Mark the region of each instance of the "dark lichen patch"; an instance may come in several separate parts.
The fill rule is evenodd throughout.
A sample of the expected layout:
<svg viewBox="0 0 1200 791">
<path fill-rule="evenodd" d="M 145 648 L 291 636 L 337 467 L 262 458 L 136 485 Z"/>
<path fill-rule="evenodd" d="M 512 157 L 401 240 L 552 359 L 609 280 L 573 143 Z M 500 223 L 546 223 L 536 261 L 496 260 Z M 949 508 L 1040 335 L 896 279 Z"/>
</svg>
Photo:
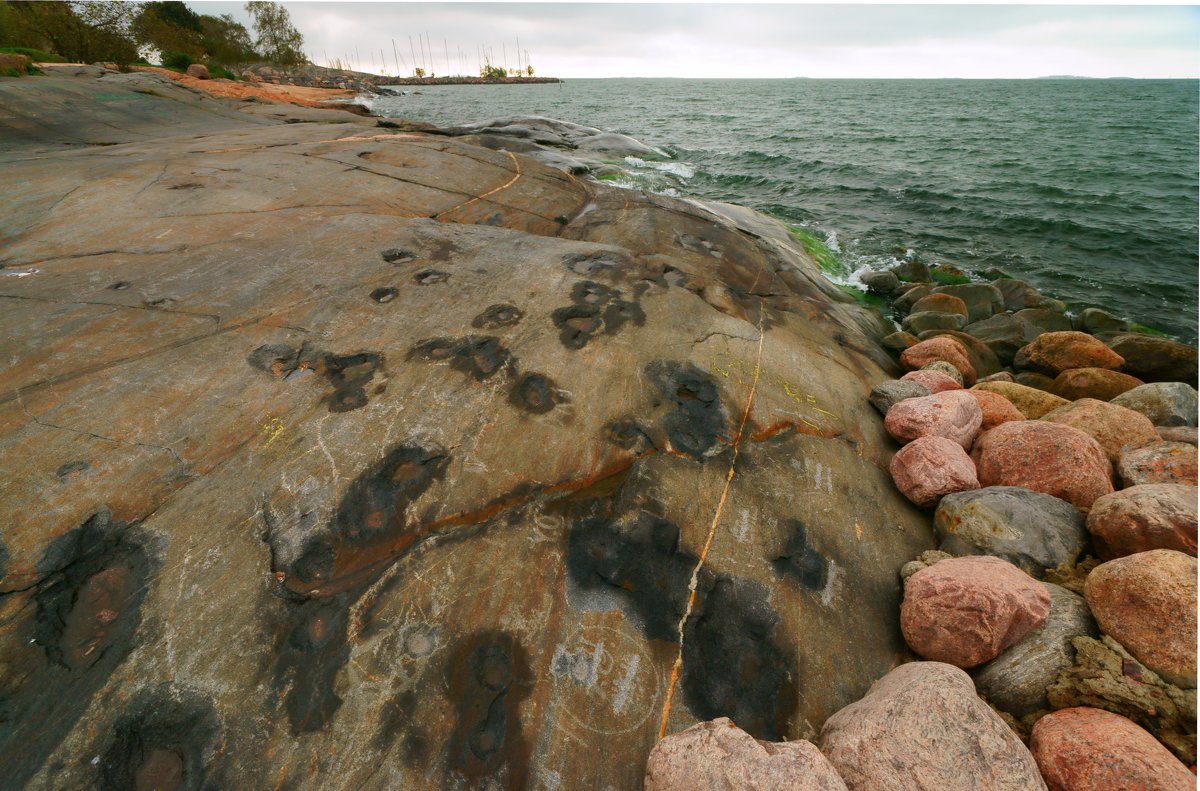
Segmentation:
<svg viewBox="0 0 1200 791">
<path fill-rule="evenodd" d="M 563 400 L 563 396 L 556 386 L 553 380 L 543 374 L 535 373 L 528 373 L 521 376 L 514 384 L 510 392 L 510 402 L 526 411 L 537 414 L 549 412 Z"/>
<path fill-rule="evenodd" d="M 381 304 L 385 304 L 394 300 L 398 295 L 398 289 L 390 287 L 382 287 L 374 290 L 369 295 L 371 299 Z"/>
<path fill-rule="evenodd" d="M 110 285 L 108 288 L 112 290 L 125 290 L 129 288 L 132 284 L 127 281 L 119 281 Z"/>
<path fill-rule="evenodd" d="M 450 273 L 433 269 L 424 269 L 415 273 L 413 277 L 414 281 L 419 285 L 431 285 L 444 282 L 450 278 Z"/>
<path fill-rule="evenodd" d="M 628 322 L 641 327 L 645 322 L 645 314 L 637 301 L 648 286 L 641 284 L 635 287 L 635 301 L 625 301 L 620 290 L 589 280 L 577 281 L 572 288 L 571 299 L 574 304 L 556 310 L 551 314 L 555 325 L 560 331 L 560 341 L 569 349 L 582 349 L 597 333 L 615 334 Z"/>
<path fill-rule="evenodd" d="M 575 283 L 572 289 L 571 300 L 577 304 L 604 305 L 614 298 L 618 292 L 607 286 L 591 281 L 586 280 Z"/>
<path fill-rule="evenodd" d="M 415 260 L 416 256 L 411 252 L 405 249 L 399 248 L 392 248 L 381 251 L 381 256 L 384 261 L 390 264 L 401 265 Z"/>
<path fill-rule="evenodd" d="M 611 422 L 604 427 L 604 434 L 606 439 L 617 446 L 635 453 L 642 453 L 655 447 L 655 443 L 650 436 L 638 423 L 633 417 L 626 417 Z"/>
<path fill-rule="evenodd" d="M 90 472 L 91 468 L 88 462 L 81 460 L 73 460 L 63 464 L 57 469 L 55 474 L 59 481 L 65 483 L 85 475 Z"/>
<path fill-rule="evenodd" d="M 497 329 L 516 325 L 524 316 L 523 312 L 511 304 L 499 303 L 490 306 L 472 320 L 472 327 L 479 329 Z"/>
<path fill-rule="evenodd" d="M 773 565 L 778 574 L 792 577 L 809 590 L 820 591 L 826 586 L 829 576 L 829 561 L 815 549 L 808 540 L 805 526 L 798 520 L 792 519 L 787 521 L 791 533 L 781 554 L 773 560 Z"/>
<path fill-rule="evenodd" d="M 603 324 L 600 307 L 590 305 L 577 305 L 556 309 L 552 314 L 552 319 L 555 325 L 560 331 L 560 340 L 568 349 L 580 349 L 587 345 L 592 336 L 600 330 Z"/>
<path fill-rule="evenodd" d="M 506 348 L 501 344 L 500 339 L 493 336 L 466 336 L 459 338 L 434 338 L 421 341 L 410 350 L 408 357 L 431 361 L 448 360 L 453 368 L 469 375 L 476 381 L 486 380 L 499 371 L 509 367 L 515 368 L 515 360 Z"/>
<path fill-rule="evenodd" d="M 656 361 L 646 365 L 645 374 L 672 408 L 660 421 L 672 448 L 700 460 L 721 450 L 727 442 L 727 413 L 720 400 L 718 387 L 712 376 L 690 363 L 683 364 L 672 361 Z"/>
<path fill-rule="evenodd" d="M 682 652 L 682 690 L 684 700 L 693 715 L 702 721 L 727 716 L 757 739 L 777 741 L 786 737 L 797 697 L 793 670 L 797 659 L 777 635 L 779 616 L 770 606 L 766 589 L 751 581 L 722 576 L 707 585 L 702 578 L 698 602 L 685 625 Z"/>
<path fill-rule="evenodd" d="M 247 356 L 248 364 L 257 369 L 288 381 L 305 372 L 310 371 L 323 375 L 334 390 L 325 400 L 330 411 L 336 413 L 351 411 L 367 404 L 369 400 L 366 390 L 377 372 L 383 369 L 383 355 L 376 352 L 362 352 L 346 355 L 336 355 L 320 351 L 305 343 L 299 349 L 286 345 L 271 344 L 258 347 Z"/>
<path fill-rule="evenodd" d="M 348 611 L 361 589 L 325 598 L 299 599 L 290 602 L 286 624 L 286 641 L 278 651 L 276 669 L 276 687 L 287 690 L 284 702 L 293 734 L 324 730 L 343 702 L 334 690 L 337 674 L 349 659 L 350 649 L 347 639 Z"/>
<path fill-rule="evenodd" d="M 167 309 L 174 305 L 178 301 L 174 298 L 170 297 L 163 297 L 143 301 L 147 307 L 158 309 Z"/>
<path fill-rule="evenodd" d="M 690 579 L 698 558 L 680 548 L 678 527 L 668 521 L 643 510 L 636 510 L 619 518 L 600 517 L 586 518 L 573 525 L 568 537 L 567 558 L 568 577 L 575 589 L 584 594 L 600 594 L 622 608 L 632 619 L 638 622 L 647 639 L 678 640 L 678 626 L 686 611 Z"/>
<path fill-rule="evenodd" d="M 510 633 L 488 630 L 461 641 L 448 662 L 446 680 L 450 700 L 457 709 L 457 723 L 448 745 L 448 769 L 451 774 L 459 775 L 473 787 L 486 778 L 489 788 L 525 789 L 529 785 L 529 748 L 522 737 L 520 708 L 532 682 L 526 651 Z"/>
<path fill-rule="evenodd" d="M 103 753 L 97 787 L 103 791 L 119 791 L 151 789 L 158 791 L 215 791 L 223 786 L 221 773 L 214 763 L 218 751 L 219 722 L 210 701 L 206 696 L 167 684 L 155 689 L 141 691 L 114 724 L 112 742 Z"/>
<path fill-rule="evenodd" d="M 379 750 L 387 750 L 398 743 L 404 763 L 412 768 L 426 761 L 430 747 L 428 738 L 418 724 L 417 715 L 418 702 L 416 694 L 409 689 L 395 694 L 385 702 L 380 713 L 379 723 L 372 741 L 372 746 Z"/>
<path fill-rule="evenodd" d="M 611 252 L 602 251 L 596 253 L 566 255 L 562 260 L 563 265 L 572 272 L 579 275 L 588 275 L 603 274 L 611 276 L 618 273 L 627 266 L 627 262 L 623 257 Z"/>
<path fill-rule="evenodd" d="M 609 334 L 615 334 L 627 323 L 631 323 L 637 326 L 644 326 L 646 315 L 638 303 L 617 299 L 607 305 L 604 314 L 604 333 Z"/>
</svg>

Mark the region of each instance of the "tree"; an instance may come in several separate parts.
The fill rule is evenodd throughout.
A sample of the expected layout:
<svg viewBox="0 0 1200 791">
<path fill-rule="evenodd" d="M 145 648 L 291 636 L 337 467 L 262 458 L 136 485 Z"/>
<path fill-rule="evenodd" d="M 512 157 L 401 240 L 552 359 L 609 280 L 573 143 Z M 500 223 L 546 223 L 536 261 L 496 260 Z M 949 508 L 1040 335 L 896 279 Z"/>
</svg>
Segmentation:
<svg viewBox="0 0 1200 791">
<path fill-rule="evenodd" d="M 424 69 L 420 67 L 414 67 L 414 76 L 418 78 L 423 78 L 426 73 Z"/>
<path fill-rule="evenodd" d="M 200 17 L 178 0 L 167 0 L 160 2 L 147 2 L 134 20 L 133 30 L 139 44 L 156 50 L 164 56 L 170 53 L 182 53 L 193 59 L 200 59 L 205 54 Z"/>
<path fill-rule="evenodd" d="M 295 66 L 303 63 L 307 60 L 302 50 L 303 37 L 292 25 L 288 12 L 281 4 L 264 0 L 252 0 L 245 4 L 245 10 L 252 16 L 255 33 L 255 47 L 271 63 L 282 66 Z"/>
<path fill-rule="evenodd" d="M 486 79 L 504 79 L 507 75 L 504 67 L 496 66 L 486 62 L 480 71 L 480 76 Z"/>
<path fill-rule="evenodd" d="M 141 3 L 106 0 L 98 2 L 51 0 L 44 2 L 12 0 L 6 4 L 4 19 L 4 34 L 7 44 L 51 51 L 70 60 L 87 63 L 102 61 L 124 65 L 136 60 L 138 55 L 133 28 L 134 21 L 141 11 Z"/>
<path fill-rule="evenodd" d="M 532 78 L 534 75 L 534 69 L 530 64 L 525 70 L 528 77 Z"/>
<path fill-rule="evenodd" d="M 218 16 L 203 15 L 199 17 L 201 32 L 201 42 L 210 60 L 222 64 L 240 64 L 259 59 L 248 31 L 229 14 Z"/>
</svg>

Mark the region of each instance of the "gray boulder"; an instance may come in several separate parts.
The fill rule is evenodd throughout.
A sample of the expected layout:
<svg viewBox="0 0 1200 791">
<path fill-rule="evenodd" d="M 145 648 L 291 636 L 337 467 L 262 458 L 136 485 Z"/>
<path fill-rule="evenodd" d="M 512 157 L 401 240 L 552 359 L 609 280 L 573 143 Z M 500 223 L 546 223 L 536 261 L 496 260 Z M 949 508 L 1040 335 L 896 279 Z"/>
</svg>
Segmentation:
<svg viewBox="0 0 1200 791">
<path fill-rule="evenodd" d="M 977 283 L 940 286 L 934 289 L 934 293 L 943 293 L 958 297 L 966 303 L 968 310 L 968 322 L 974 322 L 981 321 L 1005 310 L 1004 297 L 998 288 L 990 284 Z"/>
<path fill-rule="evenodd" d="M 991 486 L 981 489 L 950 494 L 941 500 L 934 517 L 934 528 L 941 542 L 939 549 L 954 555 L 991 555 L 1007 560 L 1038 579 L 1042 578 L 1046 570 L 1062 563 L 1073 563 L 1087 546 L 1088 534 L 1084 517 L 1073 505 L 1050 495 L 1016 486 Z"/>
<path fill-rule="evenodd" d="M 1028 308 L 1038 307 L 1045 298 L 1035 289 L 1022 280 L 1007 278 L 993 280 L 992 285 L 1001 293 L 1004 301 L 1004 309 L 1010 311 L 1016 311 Z"/>
<path fill-rule="evenodd" d="M 927 388 L 915 381 L 899 380 L 889 380 L 876 385 L 872 390 L 869 397 L 870 402 L 882 415 L 886 415 L 890 408 L 901 401 L 911 398 L 923 397 L 932 394 Z"/>
<path fill-rule="evenodd" d="M 944 313 L 931 311 L 923 311 L 906 316 L 901 327 L 906 331 L 919 336 L 924 332 L 931 330 L 960 330 L 964 324 L 964 317 L 959 314 Z"/>
<path fill-rule="evenodd" d="M 898 354 L 919 342 L 919 339 L 911 333 L 902 331 L 898 331 L 887 335 L 881 340 L 881 345 L 885 348 Z"/>
<path fill-rule="evenodd" d="M 871 293 L 884 294 L 888 294 L 900 286 L 900 280 L 893 271 L 869 271 L 860 276 L 860 279 Z"/>
<path fill-rule="evenodd" d="M 1157 426 L 1176 427 L 1197 427 L 1198 394 L 1196 389 L 1184 382 L 1157 382 L 1138 386 L 1115 397 L 1109 402 L 1131 409 L 1144 415 Z"/>
<path fill-rule="evenodd" d="M 903 294 L 894 300 L 893 306 L 901 312 L 908 312 L 916 302 L 932 293 L 932 288 L 924 284 L 918 284 L 904 292 Z"/>
<path fill-rule="evenodd" d="M 1099 308 L 1086 308 L 1077 318 L 1075 322 L 1077 329 L 1092 334 L 1103 332 L 1118 332 L 1127 331 L 1131 328 L 1129 322 Z"/>
<path fill-rule="evenodd" d="M 1028 308 L 1020 310 L 1013 314 L 1016 319 L 1030 326 L 1034 337 L 1046 332 L 1073 331 L 1073 326 L 1069 318 L 1059 311 L 1048 308 Z"/>
<path fill-rule="evenodd" d="M 1043 582 L 1051 597 L 1050 613 L 1043 624 L 992 660 L 972 672 L 978 692 L 997 708 L 1018 718 L 1050 707 L 1046 691 L 1057 679 L 1061 672 L 1072 667 L 1075 661 L 1075 649 L 1071 641 L 1076 637 L 1097 637 L 1098 629 L 1085 600 L 1081 596 L 1057 585 Z"/>
<path fill-rule="evenodd" d="M 908 282 L 914 282 L 927 283 L 931 281 L 931 275 L 928 265 L 917 261 L 905 261 L 895 266 L 890 270 L 897 275 L 900 280 Z"/>
<path fill-rule="evenodd" d="M 1030 325 L 1019 320 L 1010 314 L 1002 313 L 980 321 L 971 323 L 964 327 L 964 332 L 978 339 L 990 348 L 1002 364 L 1011 365 L 1016 352 L 1036 337 L 1036 331 Z"/>
</svg>

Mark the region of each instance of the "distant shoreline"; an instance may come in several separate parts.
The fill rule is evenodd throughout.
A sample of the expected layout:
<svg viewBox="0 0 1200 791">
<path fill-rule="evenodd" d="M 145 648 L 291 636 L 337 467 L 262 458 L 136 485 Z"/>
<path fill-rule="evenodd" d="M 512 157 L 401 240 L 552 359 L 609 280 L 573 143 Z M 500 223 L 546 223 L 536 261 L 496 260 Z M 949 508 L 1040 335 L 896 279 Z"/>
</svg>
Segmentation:
<svg viewBox="0 0 1200 791">
<path fill-rule="evenodd" d="M 427 77 L 419 78 L 415 77 L 403 78 L 377 78 L 376 84 L 380 86 L 393 85 L 460 85 L 499 84 L 536 84 L 559 83 L 564 81 L 554 77 L 517 77 L 495 78 L 471 77 L 458 76 L 454 77 Z"/>
</svg>

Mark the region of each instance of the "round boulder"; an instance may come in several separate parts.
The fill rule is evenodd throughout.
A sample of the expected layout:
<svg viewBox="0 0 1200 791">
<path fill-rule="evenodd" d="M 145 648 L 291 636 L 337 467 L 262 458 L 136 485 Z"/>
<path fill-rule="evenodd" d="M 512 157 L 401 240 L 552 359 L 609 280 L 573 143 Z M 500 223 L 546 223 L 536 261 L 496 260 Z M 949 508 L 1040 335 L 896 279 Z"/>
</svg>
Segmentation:
<svg viewBox="0 0 1200 791">
<path fill-rule="evenodd" d="M 723 717 L 699 723 L 679 733 L 666 737 L 655 745 L 648 758 L 644 783 L 645 791 L 768 791 L 772 789 L 788 789 L 792 791 L 846 791 L 846 787 L 832 766 L 813 743 L 803 740 L 780 742 L 758 741 L 727 718 Z"/>
<path fill-rule="evenodd" d="M 202 64 L 193 63 L 188 66 L 186 72 L 187 76 L 202 80 L 210 80 L 210 75 L 206 66 Z"/>
<path fill-rule="evenodd" d="M 873 388 L 870 394 L 869 399 L 872 404 L 882 415 L 886 415 L 893 405 L 905 400 L 931 395 L 931 391 L 920 383 L 914 381 L 894 380 L 889 380 L 880 383 Z"/>
<path fill-rule="evenodd" d="M 1074 563 L 1086 547 L 1088 536 L 1082 514 L 1069 503 L 1047 494 L 1013 486 L 989 486 L 981 489 L 950 494 L 942 498 L 934 515 L 934 527 L 940 542 L 939 550 L 958 556 L 985 555 L 1003 558 L 1037 579 L 1042 578 L 1046 570 L 1064 563 Z"/>
<path fill-rule="evenodd" d="M 979 322 L 1005 310 L 1005 303 L 1003 293 L 993 285 L 982 283 L 965 283 L 963 284 L 941 286 L 934 288 L 934 294 L 954 297 L 960 299 L 967 308 L 967 314 L 970 322 Z"/>
<path fill-rule="evenodd" d="M 1147 382 L 1176 381 L 1192 384 L 1197 382 L 1198 365 L 1197 348 L 1165 338 L 1136 333 L 1120 334 L 1107 342 L 1110 349 L 1125 360 L 1123 370 Z"/>
<path fill-rule="evenodd" d="M 1075 707 L 1056 711 L 1040 719 L 1031 732 L 1030 749 L 1051 791 L 1194 791 L 1196 784 L 1196 776 L 1149 733 L 1125 717 L 1100 709 L 1085 707 Z"/>
<path fill-rule="evenodd" d="M 1197 485 L 1197 447 L 1189 443 L 1165 441 L 1160 441 L 1129 449 L 1122 453 L 1117 463 L 1117 471 L 1124 486 L 1129 487 L 1157 483 L 1175 483 L 1193 486 Z"/>
<path fill-rule="evenodd" d="M 1024 415 L 1009 400 L 994 392 L 972 388 L 969 392 L 979 404 L 982 412 L 981 432 L 986 431 L 1002 423 L 1007 422 L 1025 420 Z"/>
<path fill-rule="evenodd" d="M 1069 400 L 1087 398 L 1108 401 L 1143 384 L 1141 380 L 1124 373 L 1102 368 L 1077 368 L 1061 372 L 1053 381 L 1049 388 L 1049 392 Z"/>
<path fill-rule="evenodd" d="M 946 313 L 934 311 L 924 311 L 920 312 L 913 312 L 904 318 L 902 325 L 902 330 L 919 335 L 930 330 L 958 330 L 964 326 L 965 320 L 964 316 L 954 313 Z"/>
<path fill-rule="evenodd" d="M 1180 442 L 1190 444 L 1194 446 L 1200 444 L 1200 440 L 1196 427 L 1171 427 L 1157 426 L 1156 428 L 1161 439 L 1172 442 Z"/>
<path fill-rule="evenodd" d="M 962 390 L 962 384 L 940 370 L 924 368 L 919 370 L 910 372 L 901 377 L 901 381 L 912 381 L 925 387 L 932 393 L 936 393 L 951 390 Z"/>
<path fill-rule="evenodd" d="M 1141 385 L 1128 390 L 1112 398 L 1111 402 L 1138 412 L 1147 417 L 1156 426 L 1196 427 L 1197 423 L 1197 390 L 1184 382 L 1160 382 Z"/>
<path fill-rule="evenodd" d="M 881 345 L 886 349 L 898 353 L 918 343 L 919 339 L 914 335 L 910 333 L 902 331 L 898 331 L 887 335 L 881 340 Z"/>
<path fill-rule="evenodd" d="M 973 671 L 976 688 L 992 705 L 1018 718 L 1051 707 L 1046 690 L 1056 682 L 1060 673 L 1075 664 L 1076 652 L 1071 641 L 1078 636 L 1096 637 L 1099 632 L 1085 601 L 1081 596 L 1057 585 L 1043 583 L 1050 596 L 1050 611 L 1045 622 L 992 660 Z"/>
<path fill-rule="evenodd" d="M 919 340 L 927 340 L 938 337 L 950 338 L 959 342 L 963 347 L 968 359 L 975 371 L 977 379 L 1001 371 L 1004 367 L 991 348 L 978 339 L 964 332 L 950 329 L 933 329 L 918 334 Z"/>
<path fill-rule="evenodd" d="M 969 386 L 975 383 L 976 374 L 962 345 L 957 340 L 941 337 L 937 337 L 922 341 L 901 353 L 901 363 L 911 371 L 920 369 L 929 363 L 941 360 L 949 363 L 959 370 L 963 377 L 964 383 Z"/>
<path fill-rule="evenodd" d="M 1179 552 L 1164 549 L 1139 553 L 1102 563 L 1089 574 L 1085 583 L 1084 594 L 1101 630 L 1119 643 L 1142 664 L 1176 686 L 1195 688 L 1197 663 L 1197 558 Z"/>
<path fill-rule="evenodd" d="M 1045 414 L 1069 403 L 1063 398 L 1014 382 L 992 381 L 994 382 L 982 382 L 971 388 L 995 393 L 1007 399 L 1023 414 L 1026 419 L 1033 420 L 1041 417 Z"/>
<path fill-rule="evenodd" d="M 872 293 L 885 295 L 890 293 L 900 286 L 900 281 L 896 274 L 890 271 L 871 270 L 863 273 L 860 277 L 861 282 Z"/>
<path fill-rule="evenodd" d="M 826 721 L 821 731 L 820 748 L 852 791 L 877 791 L 881 789 L 936 789 L 940 791 L 1045 791 L 1046 787 L 1027 748 L 995 712 L 979 698 L 966 672 L 940 662 L 917 662 L 901 665 L 876 682 L 864 698 L 843 708 Z"/>
<path fill-rule="evenodd" d="M 885 427 L 894 438 L 903 444 L 924 437 L 943 437 L 955 441 L 965 449 L 969 448 L 979 430 L 983 418 L 978 402 L 965 390 L 953 390 L 916 398 L 907 399 L 896 404 L 888 411 L 885 420 Z"/>
<path fill-rule="evenodd" d="M 958 314 L 965 318 L 968 316 L 967 305 L 963 300 L 953 295 L 935 292 L 923 297 L 914 303 L 911 310 L 913 314 L 925 311 L 950 314 Z"/>
<path fill-rule="evenodd" d="M 1019 368 L 1033 370 L 1054 377 L 1065 370 L 1077 368 L 1089 368 L 1120 369 L 1124 362 L 1123 358 L 1095 337 L 1082 332 L 1068 331 L 1064 332 L 1048 332 L 1038 336 L 1031 343 L 1020 349 L 1014 357 L 1014 365 Z"/>
<path fill-rule="evenodd" d="M 1097 554 L 1103 561 L 1157 549 L 1169 549 L 1197 556 L 1198 487 L 1175 484 L 1147 484 L 1132 487 L 1103 496 L 1094 502 L 1087 518 L 1087 529 L 1091 534 Z"/>
<path fill-rule="evenodd" d="M 974 667 L 995 657 L 1043 623 L 1049 613 L 1050 597 L 1045 587 L 1012 564 L 995 557 L 971 556 L 944 560 L 915 573 L 905 583 L 901 614 L 901 628 L 907 644 L 922 658 L 948 663 L 963 668 Z"/>
<path fill-rule="evenodd" d="M 959 443 L 943 437 L 931 436 L 914 440 L 899 450 L 893 457 L 889 468 L 897 489 L 916 505 L 923 507 L 933 507 L 945 494 L 979 488 L 975 465 Z"/>
<path fill-rule="evenodd" d="M 1095 499 L 1113 491 L 1111 466 L 1103 450 L 1092 437 L 1076 428 L 1051 422 L 1026 420 L 1003 423 L 978 438 L 975 448 L 978 460 L 978 475 L 982 486 L 1018 486 L 1045 493 L 1066 501 L 1079 508 L 1089 508 Z"/>
<path fill-rule="evenodd" d="M 960 371 L 948 362 L 939 360 L 929 363 L 920 370 L 935 371 L 940 371 L 956 381 L 961 386 L 963 383 L 962 375 Z"/>
<path fill-rule="evenodd" d="M 1143 415 L 1115 404 L 1088 398 L 1082 398 L 1044 415 L 1041 420 L 1074 427 L 1092 436 L 1104 450 L 1110 462 L 1117 463 L 1124 448 L 1134 448 L 1158 441 L 1158 434 L 1150 420 Z"/>
</svg>

